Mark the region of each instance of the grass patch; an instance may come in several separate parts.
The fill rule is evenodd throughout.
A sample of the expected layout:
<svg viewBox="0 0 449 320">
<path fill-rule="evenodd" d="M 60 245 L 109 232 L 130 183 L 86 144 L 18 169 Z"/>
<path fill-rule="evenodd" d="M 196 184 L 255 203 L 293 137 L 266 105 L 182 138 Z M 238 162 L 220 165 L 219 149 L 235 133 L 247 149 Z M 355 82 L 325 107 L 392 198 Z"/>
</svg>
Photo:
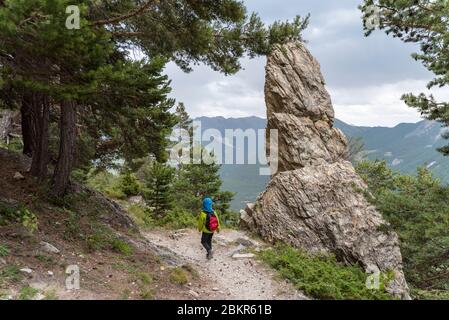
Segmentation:
<svg viewBox="0 0 449 320">
<path fill-rule="evenodd" d="M 50 300 L 52 301 L 59 300 L 59 297 L 57 295 L 55 290 L 49 290 L 44 293 L 44 300 Z"/>
<path fill-rule="evenodd" d="M 128 289 L 124 289 L 119 298 L 119 300 L 129 300 L 131 295 L 131 291 Z"/>
<path fill-rule="evenodd" d="M 394 298 L 385 291 L 385 281 L 380 280 L 380 290 L 371 290 L 366 287 L 366 283 L 367 275 L 359 266 L 347 266 L 337 262 L 334 257 L 327 255 L 312 255 L 285 245 L 278 245 L 274 249 L 264 251 L 259 253 L 259 257 L 273 268 L 277 270 L 282 277 L 289 280 L 296 288 L 302 291 L 311 298 L 327 300 L 390 300 Z"/>
<path fill-rule="evenodd" d="M 151 228 L 155 226 L 156 225 L 155 221 L 152 217 L 142 206 L 136 204 L 132 204 L 134 205 L 129 206 L 128 210 L 129 214 L 133 217 L 136 223 L 141 227 L 147 228 Z"/>
<path fill-rule="evenodd" d="M 25 286 L 23 287 L 22 287 L 19 293 L 18 299 L 21 300 L 31 300 L 35 298 L 35 297 L 39 292 L 38 290 L 29 286 Z"/>
<path fill-rule="evenodd" d="M 65 223 L 66 228 L 66 232 L 64 234 L 64 238 L 67 240 L 71 240 L 75 239 L 79 237 L 81 233 L 81 216 L 72 211 L 65 209 L 64 208 L 64 212 L 68 214 L 68 218 Z"/>
<path fill-rule="evenodd" d="M 20 267 L 14 264 L 12 264 L 6 266 L 0 270 L 0 285 L 1 285 L 5 282 L 10 282 L 17 283 L 21 281 L 23 277 L 20 271 Z"/>
<path fill-rule="evenodd" d="M 148 290 L 144 290 L 140 292 L 140 295 L 141 299 L 146 300 L 153 300 L 154 298 L 154 294 L 153 290 L 149 289 Z"/>
<path fill-rule="evenodd" d="M 98 223 L 92 223 L 90 226 L 91 233 L 85 237 L 85 241 L 87 248 L 89 252 L 95 252 L 95 251 L 107 249 L 112 241 L 113 236 L 111 230 L 105 226 Z"/>
<path fill-rule="evenodd" d="M 183 268 L 175 267 L 177 268 L 173 268 L 170 274 L 170 282 L 177 285 L 184 285 L 188 283 L 188 278 L 187 273 Z"/>
<path fill-rule="evenodd" d="M 198 279 L 199 278 L 199 274 L 197 270 L 191 265 L 189 264 L 185 264 L 187 265 L 183 265 L 182 268 L 191 274 L 194 279 Z"/>
<path fill-rule="evenodd" d="M 137 278 L 139 282 L 140 282 L 144 285 L 149 285 L 151 284 L 153 280 L 152 276 L 148 273 L 144 272 L 138 272 L 136 275 Z"/>
<path fill-rule="evenodd" d="M 180 229 L 196 227 L 197 225 L 197 218 L 190 212 L 179 208 L 175 208 L 167 213 L 163 218 L 158 221 L 158 226 L 160 226 L 175 230 Z M 146 214 L 151 214 L 150 212 Z"/>
<path fill-rule="evenodd" d="M 133 248 L 126 242 L 122 240 L 118 239 L 113 239 L 111 244 L 113 249 L 117 252 L 123 255 L 128 256 L 132 255 L 133 253 Z"/>
<path fill-rule="evenodd" d="M 5 245 L 0 245 L 0 257 L 4 257 L 9 256 L 10 252 L 8 247 Z"/>
<path fill-rule="evenodd" d="M 41 255 L 36 255 L 35 258 L 46 267 L 48 268 L 54 266 L 56 263 L 53 257 L 51 256 L 43 255 L 39 254 Z"/>
<path fill-rule="evenodd" d="M 94 252 L 100 250 L 111 250 L 123 255 L 127 256 L 131 256 L 134 252 L 132 246 L 128 243 L 118 238 L 116 234 L 107 226 L 99 223 L 92 223 L 89 228 L 91 233 L 85 237 L 85 243 L 89 252 Z"/>
</svg>

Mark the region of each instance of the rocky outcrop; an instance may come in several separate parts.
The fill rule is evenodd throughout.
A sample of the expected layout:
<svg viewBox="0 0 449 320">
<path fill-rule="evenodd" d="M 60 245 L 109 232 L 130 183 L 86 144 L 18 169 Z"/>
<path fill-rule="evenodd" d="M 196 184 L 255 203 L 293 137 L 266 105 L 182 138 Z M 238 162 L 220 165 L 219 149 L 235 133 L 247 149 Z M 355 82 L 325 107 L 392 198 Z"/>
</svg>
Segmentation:
<svg viewBox="0 0 449 320">
<path fill-rule="evenodd" d="M 278 129 L 278 171 L 274 172 L 265 192 L 261 194 L 255 204 L 250 204 L 241 214 L 241 225 L 260 234 L 264 238 L 272 242 L 281 241 L 312 252 L 327 252 L 335 254 L 340 261 L 350 264 L 358 264 L 371 272 L 393 272 L 396 278 L 388 285 L 388 291 L 401 298 L 409 298 L 408 289 L 402 270 L 402 259 L 396 234 L 392 232 L 381 231 L 386 223 L 376 209 L 367 202 L 363 194 L 366 187 L 362 180 L 358 177 L 351 163 L 345 160 L 347 140 L 341 131 L 333 127 L 334 113 L 330 97 L 325 87 L 319 64 L 302 43 L 291 43 L 278 48 L 269 56 L 266 71 L 266 86 L 265 90 L 268 120 L 267 130 Z"/>
</svg>

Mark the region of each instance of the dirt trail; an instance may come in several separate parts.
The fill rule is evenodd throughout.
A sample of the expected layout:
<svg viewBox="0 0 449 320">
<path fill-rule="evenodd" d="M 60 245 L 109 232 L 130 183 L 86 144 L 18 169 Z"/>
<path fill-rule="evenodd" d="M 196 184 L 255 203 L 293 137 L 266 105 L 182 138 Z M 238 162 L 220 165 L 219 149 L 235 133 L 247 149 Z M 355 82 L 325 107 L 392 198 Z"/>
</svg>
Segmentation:
<svg viewBox="0 0 449 320">
<path fill-rule="evenodd" d="M 210 261 L 206 261 L 206 254 L 200 243 L 200 233 L 193 230 L 184 230 L 173 233 L 165 230 L 157 230 L 145 234 L 146 238 L 154 244 L 165 247 L 173 252 L 200 271 L 202 287 L 194 288 L 189 288 L 194 298 L 203 299 L 250 300 L 266 299 L 293 300 L 297 299 L 301 300 L 306 298 L 288 283 L 274 277 L 274 272 L 255 259 L 236 259 L 231 256 L 240 249 L 244 252 L 242 244 L 246 244 L 245 249 L 249 246 L 248 240 L 257 246 L 261 243 L 249 239 L 243 231 L 223 231 L 219 234 L 214 236 L 214 258 Z"/>
</svg>

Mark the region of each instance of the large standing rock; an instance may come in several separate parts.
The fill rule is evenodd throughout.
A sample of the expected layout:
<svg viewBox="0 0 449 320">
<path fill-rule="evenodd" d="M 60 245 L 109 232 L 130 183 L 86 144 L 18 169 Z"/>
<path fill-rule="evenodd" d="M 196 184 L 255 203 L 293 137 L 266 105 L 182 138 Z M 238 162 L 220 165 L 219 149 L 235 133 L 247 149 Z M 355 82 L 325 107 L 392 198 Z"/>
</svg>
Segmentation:
<svg viewBox="0 0 449 320">
<path fill-rule="evenodd" d="M 260 195 L 256 203 L 247 207 L 242 213 L 241 225 L 258 233 L 267 240 L 272 242 L 281 241 L 312 252 L 333 252 L 339 260 L 349 264 L 359 264 L 368 271 L 379 270 L 385 272 L 394 271 L 395 279 L 389 284 L 388 291 L 401 298 L 409 298 L 408 289 L 402 270 L 402 259 L 396 233 L 381 231 L 386 223 L 376 209 L 367 202 L 363 194 L 366 186 L 356 173 L 350 162 L 345 161 L 347 142 L 342 132 L 333 127 L 334 113 L 330 97 L 326 90 L 319 64 L 301 43 L 291 43 L 275 49 L 268 59 L 265 90 L 268 119 L 268 129 L 278 129 L 278 160 L 279 170 L 275 172 L 265 192 Z"/>
</svg>

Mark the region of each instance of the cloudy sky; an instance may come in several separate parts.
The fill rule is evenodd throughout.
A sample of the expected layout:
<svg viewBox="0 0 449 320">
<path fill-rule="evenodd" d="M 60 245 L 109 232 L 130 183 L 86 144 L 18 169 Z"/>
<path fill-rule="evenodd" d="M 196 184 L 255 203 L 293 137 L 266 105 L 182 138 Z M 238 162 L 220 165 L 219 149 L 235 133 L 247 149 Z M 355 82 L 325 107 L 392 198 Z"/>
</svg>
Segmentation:
<svg viewBox="0 0 449 320">
<path fill-rule="evenodd" d="M 304 35 L 309 48 L 319 61 L 334 103 L 337 118 L 350 124 L 373 126 L 393 126 L 402 122 L 416 122 L 420 120 L 418 113 L 404 105 L 400 98 L 403 93 L 412 92 L 416 93 L 425 92 L 425 85 L 433 76 L 409 56 L 417 49 L 413 44 L 404 44 L 400 40 L 391 38 L 379 31 L 367 38 L 363 35 L 360 10 L 356 9 L 362 0 L 245 0 L 248 9 L 259 13 L 266 23 L 281 20 L 292 19 L 296 14 L 305 15 L 311 12 L 311 23 Z M 244 69 L 236 75 L 227 77 L 212 71 L 204 66 L 198 66 L 193 73 L 185 74 L 177 66 L 170 64 L 166 71 L 172 80 L 172 96 L 185 104 L 192 117 L 207 116 L 242 117 L 256 115 L 264 118 L 266 113 L 263 94 L 265 57 L 243 61 Z M 434 93 L 437 97 L 449 100 L 448 89 Z"/>
</svg>

